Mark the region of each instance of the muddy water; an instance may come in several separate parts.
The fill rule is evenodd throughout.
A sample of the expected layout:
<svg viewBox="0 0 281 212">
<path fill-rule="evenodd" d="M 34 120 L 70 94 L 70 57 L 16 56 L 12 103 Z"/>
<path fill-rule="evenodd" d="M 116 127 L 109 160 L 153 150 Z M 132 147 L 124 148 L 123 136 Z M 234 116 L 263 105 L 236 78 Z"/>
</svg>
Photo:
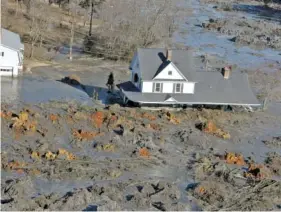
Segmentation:
<svg viewBox="0 0 281 212">
<path fill-rule="evenodd" d="M 215 19 L 220 18 L 231 18 L 232 15 L 244 17 L 249 18 L 259 18 L 254 15 L 246 13 L 239 12 L 235 12 L 235 14 L 230 13 L 218 12 L 213 8 L 213 5 L 207 5 L 202 6 L 199 1 L 194 0 L 192 1 L 186 1 L 182 6 L 193 9 L 193 14 L 185 19 L 185 23 L 181 25 L 178 33 L 176 33 L 174 39 L 175 43 L 178 43 L 198 49 L 199 54 L 207 54 L 216 56 L 222 59 L 227 61 L 232 64 L 237 64 L 239 68 L 244 68 L 255 67 L 260 65 L 266 62 L 272 62 L 281 61 L 281 57 L 280 52 L 270 49 L 259 50 L 255 50 L 245 46 L 239 47 L 235 46 L 234 43 L 228 40 L 230 37 L 211 32 L 206 31 L 202 28 L 198 26 L 207 21 L 211 18 Z"/>
<path fill-rule="evenodd" d="M 54 100 L 68 101 L 69 100 L 75 100 L 83 102 L 86 102 L 90 100 L 89 96 L 84 92 L 80 90 L 67 85 L 57 81 L 36 76 L 37 77 L 29 76 L 25 76 L 13 79 L 1 77 L 1 96 L 2 102 L 15 102 L 19 104 L 20 102 L 33 103 L 42 103 Z"/>
</svg>

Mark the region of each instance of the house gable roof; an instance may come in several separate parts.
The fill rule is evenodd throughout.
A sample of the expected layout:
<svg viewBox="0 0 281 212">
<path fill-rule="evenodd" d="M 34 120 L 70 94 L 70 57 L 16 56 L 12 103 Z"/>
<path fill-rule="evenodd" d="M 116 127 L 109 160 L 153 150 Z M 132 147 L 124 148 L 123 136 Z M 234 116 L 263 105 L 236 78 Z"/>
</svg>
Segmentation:
<svg viewBox="0 0 281 212">
<path fill-rule="evenodd" d="M 186 78 L 176 66 L 173 62 L 167 61 L 169 62 L 164 62 L 168 64 L 162 70 L 158 71 L 157 72 L 154 77 L 153 80 L 159 80 L 164 79 L 172 80 L 189 81 Z M 173 70 L 177 73 L 173 73 L 173 76 L 168 76 L 168 71 L 172 70 L 170 71 L 174 71 Z"/>
<path fill-rule="evenodd" d="M 170 61 L 167 61 L 165 55 L 166 50 L 164 49 L 148 48 L 147 49 L 143 48 L 138 48 L 137 53 L 139 60 L 139 65 L 142 76 L 142 79 L 146 81 L 150 81 L 168 65 L 170 64 Z M 186 79 L 189 79 L 189 81 L 193 81 L 193 77 L 195 73 L 195 71 L 193 59 L 193 52 L 190 50 L 172 50 L 172 56 L 171 61 L 182 74 Z"/>
<path fill-rule="evenodd" d="M 2 44 L 7 47 L 18 51 L 24 48 L 19 35 L 15 33 L 10 31 L 3 28 L 1 29 L 2 31 L 2 37 L 1 44 Z"/>
</svg>

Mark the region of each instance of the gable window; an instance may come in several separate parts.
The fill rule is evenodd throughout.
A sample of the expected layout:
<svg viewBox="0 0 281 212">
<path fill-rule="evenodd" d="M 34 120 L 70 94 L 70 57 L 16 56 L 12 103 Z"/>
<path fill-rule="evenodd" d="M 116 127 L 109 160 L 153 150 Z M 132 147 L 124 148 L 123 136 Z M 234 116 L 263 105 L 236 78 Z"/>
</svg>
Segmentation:
<svg viewBox="0 0 281 212">
<path fill-rule="evenodd" d="M 134 83 L 138 83 L 139 82 L 139 78 L 137 73 L 135 73 L 134 76 Z"/>
<path fill-rule="evenodd" d="M 169 71 L 168 74 L 169 75 L 171 76 L 172 75 L 172 71 Z"/>
<path fill-rule="evenodd" d="M 154 92 L 157 93 L 161 93 L 162 91 L 162 83 L 154 83 Z"/>
<path fill-rule="evenodd" d="M 1 56 L 4 57 L 4 52 L 1 52 Z"/>
<path fill-rule="evenodd" d="M 182 85 L 184 84 L 180 83 L 176 83 L 175 86 L 175 93 L 182 93 Z"/>
</svg>

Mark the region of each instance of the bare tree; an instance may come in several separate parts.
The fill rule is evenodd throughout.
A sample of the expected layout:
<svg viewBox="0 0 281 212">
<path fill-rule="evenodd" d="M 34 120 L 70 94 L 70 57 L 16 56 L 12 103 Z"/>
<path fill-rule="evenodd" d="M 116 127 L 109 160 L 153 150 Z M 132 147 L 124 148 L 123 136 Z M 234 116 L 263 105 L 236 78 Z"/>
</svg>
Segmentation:
<svg viewBox="0 0 281 212">
<path fill-rule="evenodd" d="M 80 1 L 78 0 L 70 0 L 69 5 L 69 9 L 71 17 L 71 26 L 70 37 L 69 54 L 69 59 L 72 60 L 73 58 L 73 47 L 75 31 L 76 22 L 76 18 L 78 11 L 78 9 Z"/>
<path fill-rule="evenodd" d="M 33 56 L 35 47 L 37 43 L 40 43 L 40 47 L 41 46 L 43 41 L 43 37 L 48 28 L 51 21 L 51 18 L 47 16 L 48 12 L 46 5 L 40 2 L 36 1 L 30 1 L 29 6 L 29 16 L 30 20 L 29 25 L 29 35 L 31 47 L 30 53 L 29 57 L 32 58 Z"/>
<path fill-rule="evenodd" d="M 177 8 L 175 2 L 172 0 L 141 0 L 143 1 L 135 0 L 107 0 L 102 4 L 98 14 L 104 23 L 86 44 L 89 44 L 88 49 L 95 54 L 101 55 L 110 59 L 129 59 L 137 47 L 146 47 L 157 44 L 164 45 L 170 40 L 175 29 L 176 18 L 177 14 Z"/>
</svg>

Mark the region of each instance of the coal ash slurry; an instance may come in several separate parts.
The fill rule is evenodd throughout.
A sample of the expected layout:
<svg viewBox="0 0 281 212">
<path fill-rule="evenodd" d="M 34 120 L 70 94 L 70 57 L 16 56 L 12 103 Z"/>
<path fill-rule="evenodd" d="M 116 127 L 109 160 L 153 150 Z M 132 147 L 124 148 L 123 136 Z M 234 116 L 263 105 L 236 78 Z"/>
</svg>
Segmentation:
<svg viewBox="0 0 281 212">
<path fill-rule="evenodd" d="M 272 62 L 281 61 L 281 57 L 280 52 L 271 49 L 255 50 L 250 48 L 246 46 L 238 47 L 231 41 L 229 41 L 229 37 L 222 35 L 218 33 L 206 31 L 201 27 L 197 26 L 205 22 L 209 21 L 210 18 L 216 19 L 221 18 L 230 18 L 232 17 L 227 17 L 226 13 L 216 11 L 211 4 L 204 6 L 200 5 L 200 1 L 194 0 L 188 1 L 181 2 L 181 6 L 184 7 L 193 9 L 193 14 L 190 16 L 185 18 L 185 23 L 181 24 L 179 30 L 174 36 L 174 43 L 178 43 L 183 44 L 190 47 L 199 49 L 197 53 L 200 54 L 206 54 L 214 55 L 234 64 L 237 64 L 239 68 L 244 68 L 255 67 L 260 65 L 266 62 Z M 235 11 L 235 15 L 242 16 L 250 19 L 255 18 L 254 15 L 245 14 L 240 12 Z"/>
<path fill-rule="evenodd" d="M 91 98 L 83 91 L 63 83 L 57 81 L 36 76 L 24 76 L 17 78 L 7 78 L 1 77 L 1 98 L 2 102 L 15 102 L 19 105 L 21 102 L 30 103 L 42 103 L 54 100 L 59 101 L 77 100 L 77 101 L 89 103 L 91 102 Z"/>
</svg>

